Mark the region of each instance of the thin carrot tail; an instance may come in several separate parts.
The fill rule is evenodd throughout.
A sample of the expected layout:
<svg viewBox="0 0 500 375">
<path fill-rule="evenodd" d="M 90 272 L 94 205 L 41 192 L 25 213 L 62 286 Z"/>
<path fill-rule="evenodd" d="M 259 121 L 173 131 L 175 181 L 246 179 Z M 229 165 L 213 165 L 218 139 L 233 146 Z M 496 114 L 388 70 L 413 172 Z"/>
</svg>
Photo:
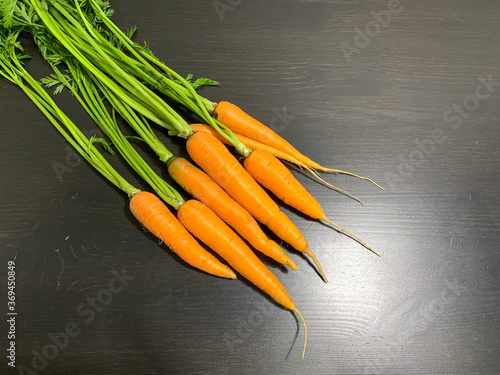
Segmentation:
<svg viewBox="0 0 500 375">
<path fill-rule="evenodd" d="M 325 172 L 332 173 L 342 174 L 347 175 L 371 182 L 374 185 L 378 188 L 382 190 L 386 190 L 385 189 L 369 178 L 360 176 L 349 172 L 335 169 L 327 168 L 319 166 L 320 167 L 314 167 L 314 168 Z"/>
<path fill-rule="evenodd" d="M 298 266 L 288 257 L 287 258 L 289 259 L 287 259 L 285 264 L 290 267 L 293 271 L 297 271 L 298 270 Z"/>
<path fill-rule="evenodd" d="M 330 220 L 326 218 L 325 218 L 321 220 L 323 220 L 328 223 L 332 225 L 339 230 L 345 234 L 359 243 L 367 249 L 374 253 L 376 255 L 380 257 L 381 257 L 381 255 L 375 251 L 363 241 L 349 232 L 344 229 L 335 223 Z"/>
<path fill-rule="evenodd" d="M 273 258 L 272 258 L 280 263 L 289 267 L 293 270 L 296 271 L 298 270 L 298 267 L 292 259 L 282 251 L 278 244 L 271 240 L 267 240 L 269 241 L 268 243 L 272 250 L 272 248 L 274 248 L 279 251 L 275 251 L 280 255 Z"/>
<path fill-rule="evenodd" d="M 305 333 L 304 344 L 303 348 L 302 359 L 306 358 L 305 357 L 305 354 L 307 342 L 308 335 L 307 330 L 307 326 L 305 320 L 299 310 L 295 307 L 292 311 L 296 312 L 301 319 L 304 326 Z"/>
<path fill-rule="evenodd" d="M 306 166 L 303 166 L 303 168 L 310 172 L 313 176 L 326 185 L 339 192 L 357 201 L 362 205 L 364 206 L 364 204 L 360 199 L 348 192 L 329 183 L 320 177 L 319 173 L 314 169 L 310 167 Z"/>
<path fill-rule="evenodd" d="M 303 252 L 307 255 L 312 259 L 318 269 L 319 272 L 322 278 L 325 283 L 328 283 L 328 281 L 324 272 L 322 269 L 322 268 L 314 253 L 308 248 Z"/>
</svg>

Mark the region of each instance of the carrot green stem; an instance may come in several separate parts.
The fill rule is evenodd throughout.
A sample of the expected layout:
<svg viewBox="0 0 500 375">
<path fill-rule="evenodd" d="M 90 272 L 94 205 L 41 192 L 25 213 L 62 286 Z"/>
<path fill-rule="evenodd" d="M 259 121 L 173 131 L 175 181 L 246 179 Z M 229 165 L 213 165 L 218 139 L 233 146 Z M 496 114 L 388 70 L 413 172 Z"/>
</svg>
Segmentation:
<svg viewBox="0 0 500 375">
<path fill-rule="evenodd" d="M 74 6 L 70 6 L 67 2 L 56 0 L 49 3 L 43 3 L 38 0 L 30 0 L 39 17 L 50 32 L 88 71 L 129 105 L 142 115 L 167 128 L 171 134 L 186 138 L 193 132 L 182 117 L 136 78 L 124 71 L 116 60 L 117 55 L 111 55 L 101 46 L 105 39 L 96 32 L 82 11 L 78 1 L 74 1 Z"/>
<path fill-rule="evenodd" d="M 7 31 L 0 27 L 0 35 L 1 39 L 0 46 L 0 74 L 22 89 L 26 94 L 68 142 L 74 147 L 76 151 L 94 167 L 99 172 L 114 185 L 126 193 L 130 197 L 141 191 L 129 183 L 117 172 L 94 146 L 92 140 L 87 138 L 69 118 L 59 108 L 48 94 L 32 76 L 25 69 L 16 54 L 16 49 L 22 50 L 21 45 L 17 42 L 21 29 L 14 31 Z"/>
<path fill-rule="evenodd" d="M 73 79 L 73 85 L 70 84 L 56 67 L 53 68 L 57 75 L 71 92 L 90 116 L 110 139 L 114 145 L 127 162 L 155 191 L 162 199 L 177 210 L 184 202 L 182 196 L 159 176 L 150 167 L 131 145 L 119 128 L 114 113 L 111 115 L 105 106 L 95 82 L 85 74 L 83 70 L 69 60 L 66 62 Z"/>
<path fill-rule="evenodd" d="M 90 0 L 91 5 L 96 13 L 105 24 L 127 49 L 130 52 L 139 60 L 137 61 L 130 58 L 120 51 L 114 51 L 121 57 L 117 60 L 122 63 L 123 68 L 143 79 L 164 94 L 178 101 L 204 120 L 210 125 L 214 127 L 218 133 L 234 145 L 237 150 L 245 157 L 250 156 L 251 150 L 235 137 L 232 131 L 220 122 L 214 119 L 212 115 L 216 105 L 199 95 L 195 90 L 190 83 L 186 81 L 183 77 L 160 61 L 151 51 L 142 47 L 131 41 L 129 37 L 120 30 L 105 14 L 95 0 Z M 157 71 L 149 62 L 153 63 L 166 73 L 168 77 L 166 77 Z M 102 39 L 102 36 L 96 36 L 97 38 Z M 174 81 L 174 79 L 178 80 L 181 84 Z M 139 68 L 139 62 L 142 66 Z"/>
<path fill-rule="evenodd" d="M 153 171 L 134 149 L 118 127 L 114 112 L 110 114 L 103 101 L 102 94 L 129 123 L 144 141 L 155 151 L 161 161 L 165 162 L 174 155 L 158 140 L 145 120 L 145 115 L 158 122 L 159 117 L 167 120 L 166 124 L 173 123 L 168 129 L 173 133 L 176 128 L 175 123 L 177 119 L 190 130 L 184 134 L 192 133 L 191 129 L 178 114 L 132 76 L 124 72 L 120 73 L 119 58 L 116 54 L 117 48 L 108 48 L 109 42 L 98 33 L 87 19 L 77 1 L 72 5 L 68 2 L 55 0 L 45 7 L 39 6 L 38 0 L 30 0 L 44 22 L 46 27 L 56 38 L 47 38 L 48 32 L 33 33 L 41 51 L 52 66 L 58 81 L 70 90 L 86 111 L 110 139 L 128 163 L 167 203 L 177 209 L 184 203 L 182 196 Z M 65 76 L 56 65 L 62 62 L 66 63 L 70 76 Z M 70 52 L 62 54 L 60 43 Z"/>
</svg>

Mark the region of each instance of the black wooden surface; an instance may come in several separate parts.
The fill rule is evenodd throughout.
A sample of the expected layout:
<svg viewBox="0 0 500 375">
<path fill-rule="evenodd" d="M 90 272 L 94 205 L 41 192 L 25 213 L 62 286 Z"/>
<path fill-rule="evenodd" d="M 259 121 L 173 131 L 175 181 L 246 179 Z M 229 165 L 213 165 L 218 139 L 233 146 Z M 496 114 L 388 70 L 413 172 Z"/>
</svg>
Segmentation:
<svg viewBox="0 0 500 375">
<path fill-rule="evenodd" d="M 201 91 L 214 101 L 229 99 L 269 125 L 319 163 L 370 176 L 388 189 L 384 193 L 366 182 L 344 176 L 325 176 L 329 181 L 361 197 L 366 207 L 319 185 L 301 173 L 295 173 L 325 208 L 326 215 L 355 233 L 384 255 L 380 258 L 330 228 L 289 212 L 320 259 L 331 283 L 325 285 L 305 258 L 291 251 L 300 271 L 289 273 L 268 262 L 308 321 L 309 341 L 305 360 L 301 359 L 303 328 L 292 314 L 277 306 L 241 279 L 234 281 L 219 280 L 186 267 L 138 226 L 128 211 L 127 199 L 88 166 L 74 159 L 60 136 L 20 90 L 1 79 L 0 126 L 0 224 L 2 311 L 7 311 L 7 261 L 17 256 L 17 364 L 32 368 L 38 354 L 50 349 L 50 335 L 64 331 L 68 322 L 75 321 L 79 330 L 40 373 L 62 374 L 500 374 L 500 256 L 499 252 L 500 186 L 500 42 L 499 3 L 494 1 L 404 1 L 379 32 L 371 21 L 393 1 L 173 1 L 114 1 L 115 20 L 122 28 L 138 25 L 137 40 L 147 40 L 154 51 L 177 71 L 220 80 L 222 86 Z M 105 297 L 109 281 L 123 270 L 133 278 L 89 323 L 88 298 Z M 61 95 L 57 101 L 90 136 L 95 127 L 69 95 Z M 35 58 L 27 66 L 39 78 L 49 71 L 28 39 L 25 44 Z M 116 157 L 113 164 L 136 185 L 143 186 Z M 176 154 L 186 155 L 181 142 L 162 136 Z M 144 148 L 144 156 L 169 180 L 159 162 Z M 55 161 L 69 168 L 60 181 L 53 169 Z M 2 327 L 2 350 L 7 349 L 7 324 Z M 366 27 L 373 27 L 371 37 L 355 36 Z M 481 81 L 490 79 L 493 85 L 476 90 Z M 224 13 L 218 14 L 214 5 L 226 4 Z M 0 373 L 9 373 L 4 355 Z M 451 112 L 454 106 L 462 105 L 461 116 Z"/>
</svg>

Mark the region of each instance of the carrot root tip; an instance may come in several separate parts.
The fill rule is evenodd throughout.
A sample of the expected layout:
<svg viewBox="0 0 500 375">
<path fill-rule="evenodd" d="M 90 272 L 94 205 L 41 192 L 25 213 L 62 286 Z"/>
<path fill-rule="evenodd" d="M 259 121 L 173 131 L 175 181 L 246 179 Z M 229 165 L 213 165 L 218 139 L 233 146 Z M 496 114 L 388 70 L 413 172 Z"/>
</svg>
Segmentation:
<svg viewBox="0 0 500 375">
<path fill-rule="evenodd" d="M 330 224 L 349 237 L 353 239 L 364 247 L 378 256 L 381 257 L 381 255 L 374 250 L 363 241 L 359 238 L 355 236 L 327 218 L 323 218 L 322 220 Z"/>
<path fill-rule="evenodd" d="M 306 358 L 305 357 L 305 354 L 307 342 L 308 335 L 307 330 L 307 326 L 305 320 L 299 310 L 295 307 L 293 311 L 296 312 L 301 319 L 304 326 L 305 333 L 304 344 L 303 348 L 302 359 Z"/>
<path fill-rule="evenodd" d="M 317 268 L 319 273 L 320 273 L 321 277 L 325 283 L 328 283 L 328 281 L 324 272 L 317 258 L 313 252 L 309 249 L 307 249 L 304 253 L 308 255 L 313 261 Z"/>
<path fill-rule="evenodd" d="M 360 176 L 350 172 L 334 169 L 333 169 L 322 167 L 320 170 L 325 172 L 332 173 L 348 175 L 363 180 L 365 180 L 371 183 L 378 188 L 384 191 L 386 190 L 381 186 L 371 179 L 366 177 Z"/>
<path fill-rule="evenodd" d="M 290 262 L 287 263 L 287 264 L 293 271 L 297 271 L 298 270 L 298 266 L 292 261 Z"/>
<path fill-rule="evenodd" d="M 363 206 L 365 205 L 364 204 L 360 199 L 348 192 L 344 190 L 333 185 L 321 178 L 318 172 L 312 168 L 308 167 L 306 167 L 307 170 L 321 182 L 331 188 L 355 200 L 361 204 Z"/>
</svg>

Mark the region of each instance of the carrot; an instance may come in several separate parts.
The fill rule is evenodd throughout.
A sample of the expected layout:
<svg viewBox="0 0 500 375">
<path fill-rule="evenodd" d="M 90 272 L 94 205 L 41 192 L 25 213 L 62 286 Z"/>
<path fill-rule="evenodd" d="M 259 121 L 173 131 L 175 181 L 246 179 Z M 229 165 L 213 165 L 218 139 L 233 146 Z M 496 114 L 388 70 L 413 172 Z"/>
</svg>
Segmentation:
<svg viewBox="0 0 500 375">
<path fill-rule="evenodd" d="M 277 158 L 281 159 L 294 164 L 306 170 L 321 182 L 335 190 L 357 201 L 362 205 L 364 205 L 361 200 L 348 192 L 329 183 L 320 177 L 317 171 L 299 161 L 292 156 L 280 150 L 278 150 L 272 147 L 239 134 L 234 133 L 235 137 L 243 143 L 244 145 L 253 150 L 262 150 L 268 152 Z M 200 131 L 211 134 L 224 144 L 231 145 L 230 141 L 220 135 L 214 128 L 207 125 L 199 124 L 192 124 L 191 127 L 194 131 Z"/>
<path fill-rule="evenodd" d="M 369 181 L 382 190 L 385 190 L 372 180 L 368 178 L 356 175 L 352 173 L 335 169 L 325 168 L 307 157 L 294 148 L 291 144 L 277 134 L 271 129 L 249 115 L 235 105 L 225 101 L 221 101 L 214 110 L 214 117 L 233 131 L 247 137 L 265 144 L 282 151 L 292 156 L 299 161 L 309 167 L 317 169 L 326 172 L 336 173 L 349 175 L 360 179 Z"/>
<path fill-rule="evenodd" d="M 241 238 L 209 208 L 204 204 L 196 200 L 189 200 L 182 205 L 178 211 L 178 217 L 181 223 L 196 237 L 212 249 L 231 265 L 240 274 L 284 307 L 301 315 L 295 304 L 283 286 L 272 272 L 268 270 Z M 305 352 L 306 340 L 303 347 Z"/>
<path fill-rule="evenodd" d="M 285 203 L 314 219 L 322 220 L 332 225 L 376 254 L 379 255 L 365 243 L 327 218 L 322 208 L 318 202 L 300 183 L 280 161 L 268 152 L 260 150 L 254 150 L 244 161 L 245 168 L 254 179 L 273 193 Z"/>
<path fill-rule="evenodd" d="M 201 132 L 195 132 L 187 141 L 187 150 L 192 159 L 236 201 L 240 204 L 258 221 L 267 226 L 278 236 L 297 250 L 306 254 L 312 258 L 325 282 L 328 282 L 316 257 L 310 250 L 306 239 L 292 221 L 280 210 L 278 206 L 220 141 L 209 134 Z"/>
<path fill-rule="evenodd" d="M 168 170 L 171 177 L 187 192 L 195 198 L 206 205 L 226 223 L 232 227 L 256 249 L 278 262 L 287 265 L 294 270 L 299 269 L 296 265 L 283 251 L 275 242 L 268 239 L 255 220 L 242 206 L 233 199 L 209 176 L 184 158 L 171 158 L 168 163 Z"/>
<path fill-rule="evenodd" d="M 130 202 L 130 210 L 139 222 L 177 254 L 182 259 L 187 263 L 194 267 L 213 275 L 228 278 L 234 279 L 237 277 L 230 268 L 219 261 L 212 255 L 200 246 L 198 242 L 190 235 L 186 229 L 160 200 L 155 195 L 148 192 L 143 191 L 134 195 Z"/>
</svg>

